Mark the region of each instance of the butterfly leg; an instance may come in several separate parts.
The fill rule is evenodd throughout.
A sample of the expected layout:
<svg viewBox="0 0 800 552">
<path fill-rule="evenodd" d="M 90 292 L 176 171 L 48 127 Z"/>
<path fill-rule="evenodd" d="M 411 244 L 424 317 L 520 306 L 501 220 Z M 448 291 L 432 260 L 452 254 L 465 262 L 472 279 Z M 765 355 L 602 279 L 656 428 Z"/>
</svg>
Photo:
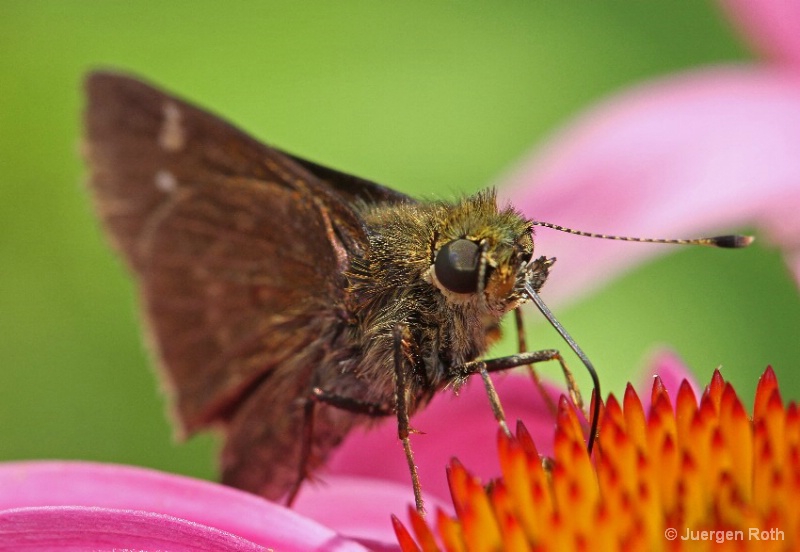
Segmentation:
<svg viewBox="0 0 800 552">
<path fill-rule="evenodd" d="M 366 415 L 372 417 L 380 417 L 392 415 L 394 411 L 390 406 L 380 403 L 364 401 L 350 397 L 329 393 L 319 388 L 313 388 L 311 394 L 311 401 L 324 403 L 340 409 L 348 411 L 353 413 Z"/>
<path fill-rule="evenodd" d="M 398 436 L 402 443 L 406 457 L 411 477 L 416 509 L 421 516 L 425 513 L 418 472 L 414 459 L 409 436 L 412 431 L 409 420 L 409 398 L 410 384 L 406 361 L 409 360 L 409 349 L 414 341 L 407 326 L 400 322 L 393 329 L 394 351 L 395 385 L 395 408 L 398 424 Z"/>
<path fill-rule="evenodd" d="M 391 407 L 383 404 L 365 401 L 324 391 L 317 387 L 313 387 L 304 404 L 303 419 L 303 425 L 300 460 L 298 464 L 298 472 L 296 481 L 286 498 L 286 505 L 291 506 L 295 499 L 303 482 L 308 476 L 308 467 L 312 452 L 315 407 L 317 403 L 323 403 L 347 411 L 372 417 L 388 416 L 394 413 Z"/>
<path fill-rule="evenodd" d="M 555 349 L 547 349 L 545 350 L 530 352 L 521 352 L 517 355 L 484 361 L 487 365 L 488 372 L 502 371 L 524 365 L 531 365 L 540 362 L 552 361 L 554 360 L 558 362 L 561 368 L 565 378 L 568 392 L 573 403 L 576 407 L 582 410 L 584 406 L 583 399 L 573 375 L 560 352 Z M 543 387 L 539 387 L 542 393 L 547 398 L 546 392 Z M 532 360 L 525 360 L 528 358 L 532 358 Z M 521 365 L 516 363 L 521 361 Z"/>
<path fill-rule="evenodd" d="M 326 393 L 318 388 L 314 388 L 306 407 L 308 414 L 307 428 L 304 440 L 301 464 L 305 464 L 310 454 L 313 417 L 313 406 L 315 402 L 320 402 L 352 412 L 375 417 L 396 414 L 398 423 L 398 436 L 402 443 L 411 476 L 416 508 L 420 514 L 424 514 L 424 507 L 418 473 L 411 447 L 409 435 L 414 431 L 410 428 L 409 413 L 409 394 L 410 388 L 409 375 L 410 349 L 414 340 L 405 324 L 398 324 L 393 328 L 395 381 L 395 404 L 391 407 L 385 404 L 368 402 L 353 398 Z"/>
<path fill-rule="evenodd" d="M 298 465 L 298 473 L 295 481 L 287 496 L 285 504 L 287 507 L 291 507 L 298 493 L 303 482 L 308 476 L 308 466 L 311 455 L 313 432 L 315 404 L 313 400 L 309 399 L 304 402 L 301 449 L 300 458 Z"/>
<path fill-rule="evenodd" d="M 533 365 L 528 363 L 527 368 L 536 388 L 552 413 L 556 412 L 556 405 L 551 396 L 547 393 L 542 381 Z M 528 350 L 526 337 L 524 329 L 522 312 L 519 306 L 514 311 L 515 324 L 517 332 L 518 353 L 522 353 Z"/>
<path fill-rule="evenodd" d="M 557 360 L 560 365 L 566 381 L 569 394 L 572 401 L 582 411 L 584 403 L 573 375 L 567 366 L 563 358 L 559 351 L 555 349 L 547 349 L 545 350 L 530 352 L 521 352 L 516 355 L 483 361 L 486 363 L 488 372 L 502 371 L 522 365 L 529 365 L 541 362 Z"/>
<path fill-rule="evenodd" d="M 574 386 L 574 379 L 564 363 L 560 351 L 553 349 L 528 352 L 522 352 L 515 355 L 493 359 L 468 362 L 453 370 L 453 377 L 464 378 L 474 374 L 480 374 L 484 382 L 494 416 L 505 433 L 510 433 L 499 397 L 489 376 L 490 372 L 502 371 L 522 366 L 534 364 L 540 362 L 556 360 L 561 364 L 562 368 L 568 376 L 568 386 Z M 580 395 L 574 396 L 570 387 L 571 398 L 578 404 L 582 404 L 580 400 Z"/>
</svg>

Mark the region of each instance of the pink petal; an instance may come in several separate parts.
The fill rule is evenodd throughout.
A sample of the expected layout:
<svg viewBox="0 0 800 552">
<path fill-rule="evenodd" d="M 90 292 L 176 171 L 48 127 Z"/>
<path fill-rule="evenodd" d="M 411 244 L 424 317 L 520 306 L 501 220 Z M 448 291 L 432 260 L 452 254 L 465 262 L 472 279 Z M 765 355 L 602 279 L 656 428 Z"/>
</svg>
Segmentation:
<svg viewBox="0 0 800 552">
<path fill-rule="evenodd" d="M 173 552 L 250 552 L 263 551 L 264 547 L 232 534 L 199 524 L 170 516 L 149 512 L 70 506 L 23 508 L 0 511 L 0 547 L 4 550 L 37 551 L 134 550 L 169 550 Z"/>
<path fill-rule="evenodd" d="M 786 249 L 795 269 L 800 262 L 800 177 L 800 73 L 749 67 L 725 67 L 674 76 L 634 88 L 609 100 L 576 120 L 506 181 L 501 193 L 530 217 L 590 231 L 656 237 L 683 237 L 728 231 L 756 223 Z M 537 254 L 559 257 L 543 292 L 547 300 L 575 298 L 575 292 L 597 284 L 641 260 L 669 250 L 670 246 L 618 243 L 570 236 L 540 228 L 537 234 Z"/>
<path fill-rule="evenodd" d="M 74 506 L 115 510 L 132 510 L 173 517 L 232 534 L 263 546 L 284 550 L 364 550 L 360 545 L 292 511 L 253 495 L 217 484 L 140 468 L 82 462 L 43 462 L 0 463 L 0 510 L 23 508 Z"/>
<path fill-rule="evenodd" d="M 413 496 L 409 482 L 395 482 L 390 480 L 330 474 L 326 474 L 317 481 L 307 482 L 301 489 L 293 508 L 298 513 L 332 528 L 341 534 L 357 540 L 372 550 L 385 550 L 398 548 L 397 541 L 390 519 L 390 514 L 394 514 L 410 527 L 410 522 L 407 517 L 408 506 L 413 503 Z M 430 495 L 425 495 L 427 512 L 434 512 L 438 507 L 447 511 L 453 510 L 447 504 Z M 381 458 L 368 453 L 371 458 Z"/>
<path fill-rule="evenodd" d="M 742 33 L 750 39 L 756 48 L 772 58 L 792 64 L 796 69 L 800 69 L 800 3 L 795 0 L 719 0 L 722 6 Z"/>
<path fill-rule="evenodd" d="M 691 371 L 677 354 L 668 350 L 663 350 L 656 353 L 649 363 L 648 375 L 643 379 L 637 387 L 637 392 L 642 402 L 643 407 L 646 413 L 650 410 L 651 393 L 653 378 L 657 375 L 664 385 L 673 404 L 677 396 L 680 386 L 684 380 L 688 382 L 698 398 L 702 395 L 702 390 Z"/>
<path fill-rule="evenodd" d="M 412 418 L 412 427 L 420 432 L 410 437 L 423 490 L 432 497 L 450 503 L 445 468 L 451 457 L 456 457 L 474 473 L 487 480 L 500 474 L 495 445 L 499 426 L 493 416 L 485 390 L 479 377 L 473 377 L 457 396 L 445 391 L 436 396 L 429 406 Z M 414 504 L 408 466 L 401 444 L 397 436 L 397 422 L 393 419 L 387 419 L 371 430 L 352 432 L 327 464 L 330 473 L 354 475 L 398 482 L 405 491 L 405 504 Z M 515 373 L 494 378 L 511 429 L 519 418 L 523 420 L 543 454 L 551 454 L 555 419 L 529 378 Z M 552 395 L 556 400 L 559 392 L 553 389 Z"/>
</svg>

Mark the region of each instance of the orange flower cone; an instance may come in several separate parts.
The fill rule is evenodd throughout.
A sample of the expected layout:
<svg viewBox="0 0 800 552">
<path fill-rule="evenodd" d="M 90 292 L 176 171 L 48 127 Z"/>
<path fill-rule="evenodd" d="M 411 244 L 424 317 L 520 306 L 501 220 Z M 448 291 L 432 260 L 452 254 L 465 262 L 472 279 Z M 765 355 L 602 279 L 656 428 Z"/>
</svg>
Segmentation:
<svg viewBox="0 0 800 552">
<path fill-rule="evenodd" d="M 520 425 L 514 438 L 500 432 L 498 447 L 503 477 L 485 486 L 455 459 L 447 471 L 456 514 L 453 518 L 439 511 L 433 520 L 425 520 L 411 509 L 411 532 L 395 519 L 395 527 L 402 550 L 625 551 L 706 551 L 729 550 L 786 551 L 800 549 L 800 412 L 794 403 L 784 406 L 773 370 L 769 367 L 759 381 L 752 418 L 747 414 L 733 387 L 716 371 L 699 401 L 685 380 L 673 402 L 658 377 L 654 380 L 651 404 L 648 413 L 630 384 L 621 403 L 611 395 L 602 411 L 599 436 L 594 454 L 588 457 L 583 432 L 574 408 L 564 399 L 559 406 L 553 459 L 542 459 L 525 428 Z"/>
</svg>

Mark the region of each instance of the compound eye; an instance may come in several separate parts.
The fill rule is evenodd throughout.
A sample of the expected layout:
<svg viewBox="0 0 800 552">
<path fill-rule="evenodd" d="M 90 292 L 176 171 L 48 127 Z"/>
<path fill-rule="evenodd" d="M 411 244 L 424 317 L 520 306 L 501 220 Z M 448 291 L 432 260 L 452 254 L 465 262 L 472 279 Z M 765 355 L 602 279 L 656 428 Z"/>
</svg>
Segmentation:
<svg viewBox="0 0 800 552">
<path fill-rule="evenodd" d="M 480 247 L 473 241 L 466 239 L 458 239 L 447 243 L 439 251 L 434 262 L 434 269 L 437 280 L 450 291 L 457 293 L 473 293 L 477 291 L 478 285 L 478 277 L 480 262 Z"/>
</svg>

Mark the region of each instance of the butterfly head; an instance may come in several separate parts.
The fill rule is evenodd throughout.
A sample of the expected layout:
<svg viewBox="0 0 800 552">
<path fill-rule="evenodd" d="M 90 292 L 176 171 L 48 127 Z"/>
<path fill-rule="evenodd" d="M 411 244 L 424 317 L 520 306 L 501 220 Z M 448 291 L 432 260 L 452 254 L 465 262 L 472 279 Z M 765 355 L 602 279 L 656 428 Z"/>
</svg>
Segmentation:
<svg viewBox="0 0 800 552">
<path fill-rule="evenodd" d="M 518 305 L 523 300 L 522 285 L 531 279 L 533 248 L 532 224 L 513 208 L 498 209 L 494 192 L 490 190 L 470 197 L 455 205 L 436 230 L 432 243 L 431 264 L 428 273 L 431 283 L 436 286 L 449 302 L 454 305 L 475 304 L 486 306 L 493 315 L 501 315 Z M 547 275 L 540 270 L 536 273 L 540 280 L 539 288 Z"/>
</svg>

